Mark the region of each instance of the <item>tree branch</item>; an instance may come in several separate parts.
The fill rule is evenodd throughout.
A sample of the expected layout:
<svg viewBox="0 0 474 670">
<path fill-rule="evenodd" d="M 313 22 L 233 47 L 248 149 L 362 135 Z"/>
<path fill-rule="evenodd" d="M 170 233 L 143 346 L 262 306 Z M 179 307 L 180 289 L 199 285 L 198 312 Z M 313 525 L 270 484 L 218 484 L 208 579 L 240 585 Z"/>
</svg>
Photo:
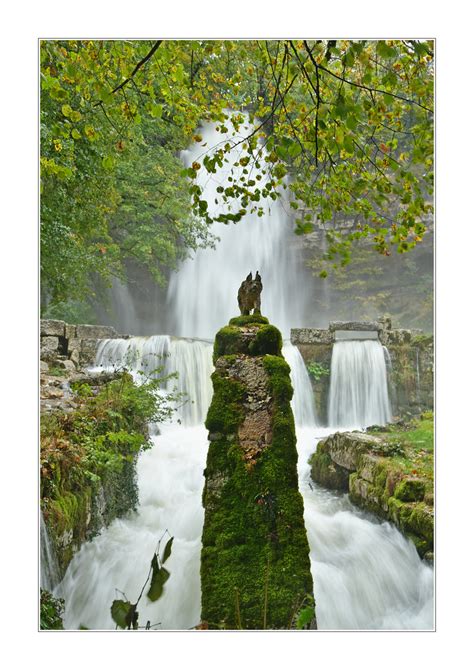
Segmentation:
<svg viewBox="0 0 474 670">
<path fill-rule="evenodd" d="M 339 75 L 320 64 L 315 66 L 334 77 L 342 82 L 346 83 L 350 85 L 367 91 L 372 95 L 374 93 L 378 93 L 385 94 L 390 96 L 404 101 L 410 104 L 416 105 L 425 110 L 431 113 L 434 111 L 431 108 L 427 107 L 416 101 L 394 93 L 390 92 L 390 91 L 374 88 L 369 87 L 349 80 L 344 77 L 339 76 Z M 305 49 L 306 47 L 306 40 L 305 42 Z"/>
<path fill-rule="evenodd" d="M 142 59 L 139 62 L 135 67 L 130 76 L 126 79 L 120 84 L 112 90 L 112 94 L 123 88 L 128 83 L 132 80 L 135 75 L 147 61 L 151 59 L 151 58 L 157 50 L 163 41 L 164 40 L 157 40 L 153 46 L 146 56 Z"/>
</svg>

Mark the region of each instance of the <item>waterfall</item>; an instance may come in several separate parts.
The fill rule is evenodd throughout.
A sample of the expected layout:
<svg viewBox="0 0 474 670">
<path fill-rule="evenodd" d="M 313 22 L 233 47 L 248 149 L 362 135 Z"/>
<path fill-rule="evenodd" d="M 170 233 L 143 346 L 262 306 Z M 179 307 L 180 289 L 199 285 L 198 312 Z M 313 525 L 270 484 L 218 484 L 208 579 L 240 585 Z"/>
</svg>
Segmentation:
<svg viewBox="0 0 474 670">
<path fill-rule="evenodd" d="M 377 340 L 349 340 L 335 342 L 332 351 L 328 417 L 330 425 L 345 428 L 360 428 L 372 425 L 385 425 L 391 418 L 391 410 L 387 386 L 387 379 L 385 358 L 382 344 Z"/>
<path fill-rule="evenodd" d="M 42 512 L 40 514 L 40 587 L 51 592 L 56 588 L 60 581 L 60 572 L 56 554 L 45 523 Z"/>
<path fill-rule="evenodd" d="M 315 426 L 317 423 L 316 411 L 310 379 L 303 359 L 297 347 L 285 341 L 282 352 L 286 360 L 290 367 L 290 375 L 294 393 L 292 400 L 292 408 L 296 426 Z"/>
<path fill-rule="evenodd" d="M 319 439 L 335 432 L 335 428 L 320 428 L 310 421 L 308 409 L 313 403 L 312 389 L 306 369 L 290 345 L 284 345 L 284 356 L 292 369 L 291 377 L 294 390 L 293 403 L 297 435 L 299 487 L 304 499 L 305 521 L 310 547 L 310 557 L 315 591 L 318 626 L 320 630 L 430 629 L 433 625 L 433 569 L 420 559 L 413 543 L 403 537 L 396 527 L 386 522 L 380 523 L 373 516 L 358 509 L 349 502 L 348 496 L 322 488 L 311 480 L 309 460 Z"/>
<path fill-rule="evenodd" d="M 208 443 L 203 421 L 211 398 L 212 346 L 208 340 L 238 312 L 236 296 L 240 283 L 250 270 L 259 270 L 263 280 L 262 312 L 288 336 L 290 327 L 308 323 L 303 265 L 290 241 L 292 233 L 283 198 L 261 217 L 249 215 L 237 225 L 214 225 L 212 232 L 220 238 L 215 250 L 198 250 L 192 259 L 185 261 L 170 282 L 168 300 L 176 337 L 161 335 L 104 341 L 97 352 L 96 367 L 110 369 L 129 368 L 137 380 L 161 366 L 166 374 L 179 372 L 178 380 L 169 379 L 162 391 L 178 388 L 188 394 L 189 402 L 176 408 L 180 421 L 160 425 L 161 434 L 152 436 L 153 447 L 139 456 L 137 467 L 139 502 L 138 511 L 115 521 L 91 542 L 85 543 L 71 561 L 60 587 L 65 601 L 65 627 L 73 629 L 83 625 L 93 629 L 115 628 L 110 613 L 111 602 L 125 594 L 133 603 L 143 587 L 157 542 L 166 530 L 175 537 L 172 553 L 167 563 L 170 574 L 161 599 L 151 604 L 143 596 L 138 608 L 142 627 L 148 619 L 154 628 L 181 630 L 195 626 L 200 620 L 200 552 L 204 513 L 201 500 Z M 346 495 L 327 491 L 310 481 L 309 456 L 314 452 L 318 439 L 336 430 L 341 421 L 358 424 L 385 423 L 390 417 L 386 386 L 383 352 L 379 342 L 337 342 L 334 348 L 331 384 L 333 406 L 342 417 L 330 429 L 318 428 L 310 380 L 299 351 L 286 342 L 283 352 L 290 366 L 294 396 L 292 402 L 297 431 L 299 486 L 303 496 L 319 628 L 324 629 L 429 629 L 432 625 L 433 570 L 420 560 L 412 543 L 404 539 L 393 525 L 380 522 L 351 505 Z M 213 204 L 217 186 L 226 182 L 228 167 L 200 181 L 206 200 Z M 210 126 L 205 126 L 200 133 L 208 147 L 226 140 Z M 203 147 L 195 145 L 186 154 L 186 164 L 201 160 Z M 339 406 L 345 392 L 352 412 L 346 416 Z M 351 387 L 358 402 L 353 401 L 345 386 Z M 231 163 L 240 157 L 236 148 Z"/>
<path fill-rule="evenodd" d="M 174 537 L 173 550 L 167 564 L 170 575 L 163 598 L 152 604 L 144 597 L 139 605 L 140 623 L 144 626 L 147 620 L 163 629 L 187 629 L 200 622 L 200 564 L 201 536 L 204 517 L 201 501 L 208 441 L 203 423 L 212 395 L 211 377 L 212 369 L 212 343 L 195 340 L 182 340 L 165 336 L 102 341 L 96 356 L 95 370 L 128 368 L 137 380 L 143 379 L 142 371 L 151 375 L 158 365 L 168 374 L 178 371 L 178 379 L 167 380 L 164 391 L 176 389 L 187 394 L 187 402 L 180 402 L 176 410 L 176 419 L 160 426 L 160 435 L 152 436 L 153 448 L 141 454 L 137 466 L 137 480 L 139 492 L 139 506 L 137 512 L 116 520 L 91 542 L 85 543 L 71 561 L 61 585 L 66 601 L 64 621 L 66 628 L 73 629 L 83 625 L 95 629 L 114 628 L 109 606 L 123 592 L 132 601 L 137 598 L 145 581 L 158 540 L 167 529 Z"/>
<path fill-rule="evenodd" d="M 277 202 L 269 200 L 265 205 L 265 214 L 260 217 L 249 213 L 237 224 L 213 223 L 212 231 L 219 239 L 215 249 L 199 249 L 192 258 L 187 259 L 170 279 L 168 301 L 174 316 L 174 331 L 176 335 L 190 337 L 213 338 L 217 330 L 238 313 L 237 294 L 240 284 L 250 271 L 259 271 L 263 281 L 262 304 L 262 313 L 289 338 L 290 327 L 305 321 L 308 280 L 304 263 L 296 246 L 291 220 L 285 209 L 290 209 L 283 188 L 281 196 Z M 219 211 L 214 199 L 219 197 L 217 187 L 228 184 L 227 179 L 231 172 L 238 178 L 240 168 L 233 166 L 241 158 L 241 145 L 231 151 L 228 162 L 213 176 L 200 171 L 198 182 L 203 189 L 203 196 L 209 204 L 209 212 L 213 214 Z M 200 131 L 203 143 L 193 145 L 183 157 L 188 166 L 195 162 L 202 162 L 203 146 L 212 147 L 241 139 L 220 134 L 212 124 L 207 124 Z M 268 175 L 260 175 L 262 188 Z M 265 155 L 262 148 L 262 164 Z"/>
<path fill-rule="evenodd" d="M 134 337 L 126 339 L 117 338 L 104 340 L 100 343 L 96 356 L 94 368 L 111 371 L 125 368 L 130 371 L 138 383 L 149 377 L 170 376 L 163 386 L 163 390 L 169 393 L 176 392 L 182 395 L 176 406 L 177 417 L 185 425 L 195 425 L 203 422 L 212 397 L 212 384 L 210 378 L 213 370 L 212 357 L 212 344 L 207 341 L 173 338 L 163 334 L 147 337 Z"/>
</svg>

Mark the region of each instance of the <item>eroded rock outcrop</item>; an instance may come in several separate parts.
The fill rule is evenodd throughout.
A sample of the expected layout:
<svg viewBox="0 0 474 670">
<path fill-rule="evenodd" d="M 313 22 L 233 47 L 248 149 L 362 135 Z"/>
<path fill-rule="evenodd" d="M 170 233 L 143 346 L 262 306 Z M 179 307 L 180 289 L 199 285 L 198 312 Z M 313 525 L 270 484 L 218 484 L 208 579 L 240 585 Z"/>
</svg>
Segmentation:
<svg viewBox="0 0 474 670">
<path fill-rule="evenodd" d="M 281 334 L 265 318 L 258 315 L 235 318 L 216 335 L 213 380 L 214 394 L 206 421 L 210 443 L 206 467 L 203 500 L 205 511 L 201 568 L 202 600 L 202 620 L 207 622 L 210 628 L 281 629 L 292 627 L 297 611 L 312 604 L 313 584 L 310 570 L 309 549 L 303 517 L 303 501 L 298 489 L 295 428 L 290 402 L 293 393 L 287 364 L 281 355 Z"/>
<path fill-rule="evenodd" d="M 434 524 L 432 482 L 419 474 L 413 474 L 392 456 L 400 453 L 400 444 L 388 441 L 384 437 L 357 432 L 336 433 L 320 441 L 315 452 L 310 460 L 312 479 L 325 487 L 348 492 L 350 500 L 355 504 L 377 515 L 394 523 L 403 533 L 413 541 L 420 556 L 432 557 Z"/>
</svg>

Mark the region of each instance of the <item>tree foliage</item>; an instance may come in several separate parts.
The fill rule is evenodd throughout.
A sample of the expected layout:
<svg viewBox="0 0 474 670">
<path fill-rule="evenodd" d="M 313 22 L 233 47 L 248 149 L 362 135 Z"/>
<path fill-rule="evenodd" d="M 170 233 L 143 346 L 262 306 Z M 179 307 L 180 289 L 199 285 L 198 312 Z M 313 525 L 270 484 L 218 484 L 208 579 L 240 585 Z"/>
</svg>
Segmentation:
<svg viewBox="0 0 474 670">
<path fill-rule="evenodd" d="M 430 211 L 433 176 L 433 43 L 413 40 L 293 40 L 203 41 L 72 40 L 41 42 L 41 263 L 44 304 L 80 299 L 115 275 L 123 279 L 125 259 L 132 258 L 149 269 L 157 281 L 163 282 L 165 268 L 174 266 L 190 249 L 213 242 L 207 227 L 215 220 L 236 224 L 247 213 L 262 216 L 265 205 L 288 191 L 290 207 L 296 211 L 296 232 L 301 235 L 312 231 L 315 217 L 325 224 L 340 214 L 350 214 L 358 220 L 354 229 L 332 233 L 326 259 L 349 263 L 352 241 L 367 236 L 377 251 L 388 256 L 393 246 L 404 253 L 422 240 Z M 197 178 L 202 172 L 211 174 L 230 160 L 230 151 L 238 147 L 242 152 L 227 182 L 218 189 L 219 214 L 211 215 Z M 207 120 L 215 122 L 225 138 L 217 147 L 203 146 L 203 159 L 184 170 L 177 154 L 192 140 L 202 144 L 198 125 Z"/>
</svg>

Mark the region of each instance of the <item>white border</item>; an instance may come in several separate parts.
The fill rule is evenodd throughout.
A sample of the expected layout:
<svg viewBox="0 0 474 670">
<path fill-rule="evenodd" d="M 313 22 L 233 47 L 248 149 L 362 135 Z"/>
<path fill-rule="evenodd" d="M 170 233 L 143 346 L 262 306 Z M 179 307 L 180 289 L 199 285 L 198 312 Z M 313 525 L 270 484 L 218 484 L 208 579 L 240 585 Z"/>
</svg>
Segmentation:
<svg viewBox="0 0 474 670">
<path fill-rule="evenodd" d="M 2 601 L 3 656 L 16 668 L 31 663 L 36 668 L 69 668 L 135 666 L 141 663 L 180 668 L 189 662 L 194 670 L 229 665 L 276 667 L 299 664 L 329 668 L 376 668 L 423 667 L 469 657 L 472 592 L 470 575 L 472 523 L 469 519 L 473 444 L 465 419 L 472 416 L 470 335 L 472 322 L 471 274 L 474 246 L 470 211 L 472 184 L 472 60 L 467 3 L 454 0 L 439 10 L 433 2 L 400 0 L 396 3 L 340 0 L 333 3 L 287 1 L 267 3 L 243 0 L 234 5 L 220 2 L 176 3 L 171 10 L 159 2 L 90 2 L 70 3 L 46 1 L 3 8 L 1 75 L 2 185 L 7 208 L 2 208 L 2 402 L 3 415 L 7 420 L 7 433 L 2 442 Z M 79 36 L 101 37 L 301 37 L 383 37 L 400 36 L 437 38 L 437 504 L 438 516 L 437 633 L 380 633 L 254 634 L 247 633 L 130 635 L 38 633 L 36 606 L 36 443 L 37 439 L 36 372 L 37 294 L 37 87 L 37 37 Z"/>
</svg>

